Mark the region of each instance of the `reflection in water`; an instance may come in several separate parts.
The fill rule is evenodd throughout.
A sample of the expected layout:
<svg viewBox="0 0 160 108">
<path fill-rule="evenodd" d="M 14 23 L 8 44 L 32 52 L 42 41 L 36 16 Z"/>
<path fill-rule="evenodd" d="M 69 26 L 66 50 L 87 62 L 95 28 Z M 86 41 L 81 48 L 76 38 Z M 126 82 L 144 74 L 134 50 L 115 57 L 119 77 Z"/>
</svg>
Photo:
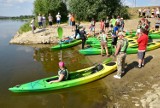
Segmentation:
<svg viewBox="0 0 160 108">
<path fill-rule="evenodd" d="M 33 57 L 34 61 L 40 62 L 42 63 L 44 68 L 46 72 L 57 72 L 58 68 L 58 64 L 61 51 L 60 50 L 52 51 L 48 48 L 34 48 L 34 52 Z M 90 64 L 84 57 L 84 56 L 79 54 L 76 50 L 70 49 L 65 49 L 67 50 L 62 50 L 62 59 L 65 63 L 66 67 L 71 71 L 73 71 L 84 68 L 90 66 Z"/>
<path fill-rule="evenodd" d="M 0 59 L 1 57 L 0 64 L 0 85 L 4 85 L 0 89 L 0 108 L 101 108 L 105 106 L 104 100 L 103 96 L 105 92 L 104 85 L 101 80 L 96 81 L 88 84 L 83 85 L 55 91 L 35 93 L 13 93 L 7 90 L 8 88 L 13 86 L 17 84 L 21 84 L 53 75 L 55 74 L 50 72 L 54 72 L 57 74 L 59 58 L 58 52 L 59 54 L 60 52 L 59 50 L 55 51 L 51 51 L 50 48 L 34 48 L 34 53 L 32 47 L 28 47 L 17 45 L 9 45 L 9 42 L 23 22 L 13 21 L 0 21 L 0 34 L 1 32 L 0 41 Z M 77 50 L 70 48 L 71 49 L 66 49 L 62 50 L 63 55 L 63 59 L 69 71 L 73 71 L 87 67 L 92 64 L 84 56 L 79 54 Z"/>
</svg>

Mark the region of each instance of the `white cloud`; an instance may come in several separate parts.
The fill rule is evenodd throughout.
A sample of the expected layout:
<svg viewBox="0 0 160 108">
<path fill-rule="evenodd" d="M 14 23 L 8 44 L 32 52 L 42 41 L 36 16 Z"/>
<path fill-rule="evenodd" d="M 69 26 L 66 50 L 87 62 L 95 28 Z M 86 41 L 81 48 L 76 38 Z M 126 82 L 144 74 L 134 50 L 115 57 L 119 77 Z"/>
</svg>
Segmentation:
<svg viewBox="0 0 160 108">
<path fill-rule="evenodd" d="M 35 0 L 5 0 L 6 3 L 20 3 L 29 2 L 33 2 Z"/>
<path fill-rule="evenodd" d="M 134 3 L 130 1 L 126 0 L 122 0 L 122 3 L 127 6 L 132 7 L 134 6 Z"/>
</svg>

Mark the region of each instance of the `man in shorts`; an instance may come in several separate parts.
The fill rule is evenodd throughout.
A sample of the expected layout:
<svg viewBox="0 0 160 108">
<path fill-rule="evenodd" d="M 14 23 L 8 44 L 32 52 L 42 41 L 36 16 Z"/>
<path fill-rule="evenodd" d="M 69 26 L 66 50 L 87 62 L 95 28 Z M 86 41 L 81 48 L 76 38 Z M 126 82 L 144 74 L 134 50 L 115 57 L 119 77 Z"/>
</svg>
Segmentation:
<svg viewBox="0 0 160 108">
<path fill-rule="evenodd" d="M 137 41 L 138 43 L 138 64 L 137 68 L 140 68 L 144 66 L 144 62 L 145 54 L 148 42 L 148 37 L 144 32 L 146 31 L 142 28 L 141 27 L 140 32 L 139 31 L 137 35 L 138 37 Z"/>
<path fill-rule="evenodd" d="M 57 16 L 56 14 L 57 26 L 59 26 L 61 21 L 61 16 L 59 12 L 58 12 Z"/>
<path fill-rule="evenodd" d="M 155 31 L 158 31 L 160 26 L 160 18 L 158 18 L 158 20 L 156 22 L 155 27 Z"/>
</svg>

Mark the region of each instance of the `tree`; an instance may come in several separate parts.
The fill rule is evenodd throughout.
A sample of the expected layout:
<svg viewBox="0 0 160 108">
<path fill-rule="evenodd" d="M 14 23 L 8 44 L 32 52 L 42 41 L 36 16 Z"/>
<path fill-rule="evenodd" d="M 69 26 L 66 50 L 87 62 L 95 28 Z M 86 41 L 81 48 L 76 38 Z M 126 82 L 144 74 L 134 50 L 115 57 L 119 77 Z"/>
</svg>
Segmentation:
<svg viewBox="0 0 160 108">
<path fill-rule="evenodd" d="M 69 8 L 71 12 L 72 12 L 77 16 L 75 17 L 79 20 L 90 20 L 92 18 L 98 19 L 99 20 L 105 18 L 107 17 L 105 16 L 110 16 L 117 15 L 115 16 L 119 15 L 123 17 L 124 17 L 124 13 L 126 18 L 126 12 L 128 15 L 127 9 L 122 5 L 121 0 L 70 0 L 69 4 Z"/>
<path fill-rule="evenodd" d="M 53 16 L 54 19 L 56 15 L 58 13 L 59 11 L 62 17 L 62 21 L 66 21 L 67 17 L 67 13 L 68 13 L 66 6 L 66 4 L 62 1 L 64 0 L 35 0 L 34 3 L 34 13 L 36 16 L 40 13 L 41 14 L 43 14 L 47 17 L 49 13 Z"/>
</svg>

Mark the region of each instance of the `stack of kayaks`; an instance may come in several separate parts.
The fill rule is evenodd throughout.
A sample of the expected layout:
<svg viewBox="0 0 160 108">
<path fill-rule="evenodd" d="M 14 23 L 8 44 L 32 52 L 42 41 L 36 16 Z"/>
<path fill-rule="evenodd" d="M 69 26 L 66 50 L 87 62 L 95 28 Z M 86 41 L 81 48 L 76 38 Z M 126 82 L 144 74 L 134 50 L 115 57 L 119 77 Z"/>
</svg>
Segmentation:
<svg viewBox="0 0 160 108">
<path fill-rule="evenodd" d="M 87 68 L 75 71 L 76 72 L 69 72 L 69 79 L 67 81 L 63 81 L 49 84 L 48 82 L 50 81 L 58 78 L 58 76 L 55 76 L 38 80 L 24 84 L 14 86 L 14 87 L 9 88 L 10 91 L 15 92 L 34 92 L 45 91 L 61 89 L 70 87 L 85 84 L 94 81 L 106 76 L 107 75 L 115 71 L 117 66 L 115 62 L 111 62 L 111 59 L 109 58 L 102 63 L 95 66 L 94 66 Z"/>
<path fill-rule="evenodd" d="M 100 41 L 96 38 L 92 37 L 94 38 L 90 38 L 92 39 L 88 40 L 87 44 L 88 42 L 92 47 L 84 49 L 79 50 L 79 53 L 85 55 L 97 55 L 101 54 L 101 52 Z M 130 35 L 126 35 L 128 36 L 124 36 L 128 39 L 129 43 L 129 45 L 127 49 L 127 54 L 134 54 L 138 52 L 137 36 Z M 147 51 L 153 50 L 159 48 L 160 46 L 160 42 L 156 41 L 158 42 L 149 42 L 147 47 Z M 109 53 L 112 54 L 116 51 L 115 50 L 113 46 L 111 46 L 111 39 L 109 39 L 108 41 L 108 45 L 107 43 L 108 47 Z M 151 39 L 160 39 L 160 35 L 158 34 L 150 34 L 149 37 Z M 105 54 L 105 51 L 104 52 Z"/>
</svg>

